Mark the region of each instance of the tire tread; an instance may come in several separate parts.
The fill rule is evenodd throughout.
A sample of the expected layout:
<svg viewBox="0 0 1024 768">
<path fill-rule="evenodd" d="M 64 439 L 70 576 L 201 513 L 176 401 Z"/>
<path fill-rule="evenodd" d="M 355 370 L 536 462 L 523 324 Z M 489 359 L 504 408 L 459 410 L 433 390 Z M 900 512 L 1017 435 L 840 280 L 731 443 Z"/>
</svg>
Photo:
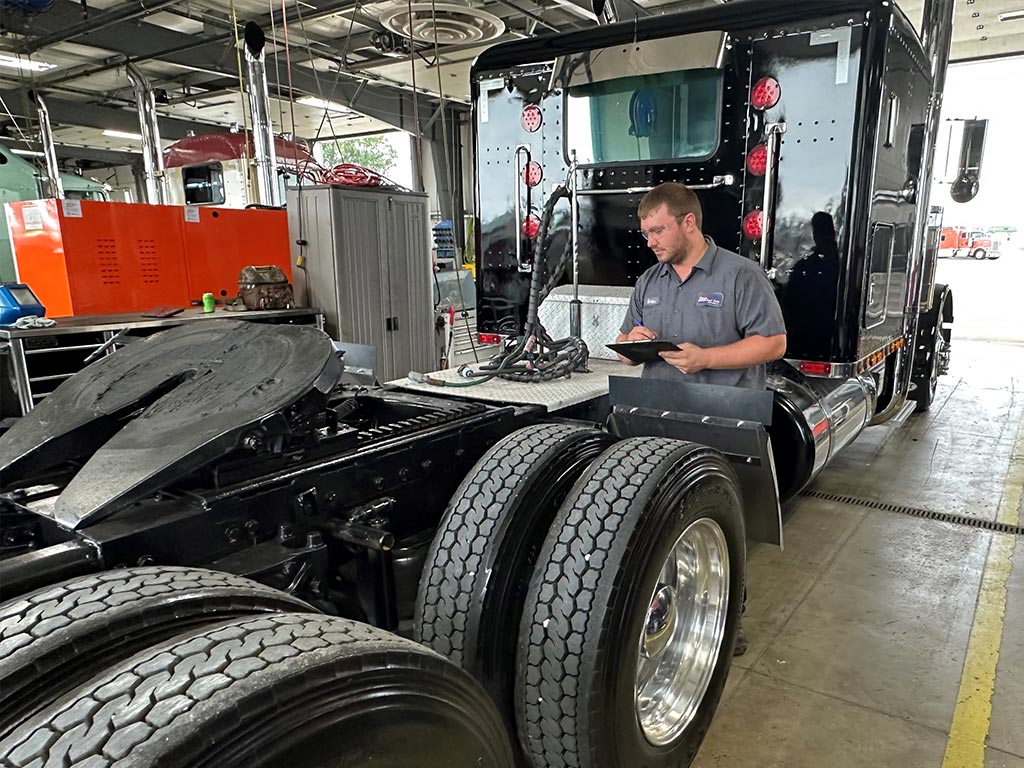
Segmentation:
<svg viewBox="0 0 1024 768">
<path fill-rule="evenodd" d="M 304 654 L 319 654 L 336 658 L 371 651 L 395 652 L 437 658 L 432 652 L 415 643 L 357 622 L 315 614 L 275 614 L 253 618 L 235 619 L 171 641 L 140 654 L 88 682 L 67 700 L 52 705 L 0 744 L 0 765 L 27 768 L 74 765 L 102 768 L 136 756 L 132 753 L 159 739 L 167 729 L 188 728 L 196 708 L 213 697 L 230 700 L 234 690 L 258 675 L 271 673 Z"/>
<path fill-rule="evenodd" d="M 471 609 L 470 601 L 473 594 L 473 578 L 480 570 L 495 529 L 500 523 L 509 501 L 544 455 L 558 451 L 582 436 L 600 435 L 597 429 L 568 424 L 547 423 L 518 430 L 495 444 L 460 485 L 453 498 L 453 505 L 445 515 L 429 552 L 417 602 L 416 638 L 461 666 L 466 664 L 468 632 L 467 617 Z"/>
<path fill-rule="evenodd" d="M 145 647 L 185 631 L 232 616 L 273 611 L 313 611 L 304 601 L 240 576 L 194 568 L 155 566 L 102 572 L 46 587 L 0 604 L 0 737 L 39 707 L 46 705 L 73 685 Z"/>
<path fill-rule="evenodd" d="M 577 710 L 577 694 L 581 687 L 585 638 L 601 628 L 588 626 L 598 612 L 591 610 L 597 595 L 599 578 L 617 538 L 629 536 L 637 515 L 629 514 L 635 502 L 660 479 L 659 469 L 665 467 L 673 455 L 694 450 L 694 444 L 661 438 L 635 438 L 621 442 L 592 464 L 556 520 L 557 536 L 550 537 L 542 553 L 523 620 L 520 643 L 520 726 L 523 745 L 535 764 L 555 768 L 579 768 L 588 765 L 589 757 L 581 724 L 588 714 Z"/>
</svg>

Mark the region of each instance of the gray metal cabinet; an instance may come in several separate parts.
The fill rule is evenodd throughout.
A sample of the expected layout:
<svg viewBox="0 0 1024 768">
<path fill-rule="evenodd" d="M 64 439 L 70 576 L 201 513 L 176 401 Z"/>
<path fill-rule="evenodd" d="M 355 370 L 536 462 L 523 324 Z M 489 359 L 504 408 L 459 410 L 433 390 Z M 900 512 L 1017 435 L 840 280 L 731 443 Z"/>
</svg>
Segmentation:
<svg viewBox="0 0 1024 768">
<path fill-rule="evenodd" d="M 375 346 L 377 353 L 377 378 L 384 382 L 405 376 L 411 370 L 426 372 L 435 370 L 439 361 L 435 360 L 429 224 L 426 194 L 320 185 L 289 188 L 287 198 L 296 301 L 323 309 L 325 330 L 336 340 Z M 303 267 L 295 267 L 300 256 Z"/>
</svg>

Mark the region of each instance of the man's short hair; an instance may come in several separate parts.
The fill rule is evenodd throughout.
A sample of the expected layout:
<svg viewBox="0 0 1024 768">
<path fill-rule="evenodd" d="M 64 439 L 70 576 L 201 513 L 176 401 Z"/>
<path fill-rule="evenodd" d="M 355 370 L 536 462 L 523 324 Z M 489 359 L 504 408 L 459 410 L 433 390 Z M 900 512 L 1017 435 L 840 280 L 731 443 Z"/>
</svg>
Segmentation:
<svg viewBox="0 0 1024 768">
<path fill-rule="evenodd" d="M 661 206 L 665 205 L 669 213 L 674 216 L 680 217 L 690 213 L 694 214 L 698 229 L 702 229 L 702 209 L 696 193 L 686 186 L 675 182 L 666 182 L 654 188 L 645 195 L 639 206 L 638 216 L 642 219 L 650 215 L 653 211 Z"/>
</svg>

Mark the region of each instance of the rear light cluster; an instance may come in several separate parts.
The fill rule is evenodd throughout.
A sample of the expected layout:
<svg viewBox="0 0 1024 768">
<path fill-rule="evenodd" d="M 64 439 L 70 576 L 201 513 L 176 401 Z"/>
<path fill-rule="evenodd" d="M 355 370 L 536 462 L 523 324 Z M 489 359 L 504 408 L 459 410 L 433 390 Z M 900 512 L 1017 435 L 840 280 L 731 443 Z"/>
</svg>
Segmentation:
<svg viewBox="0 0 1024 768">
<path fill-rule="evenodd" d="M 479 343 L 484 345 L 501 343 L 501 337 L 499 334 L 485 333 L 479 333 L 478 336 Z"/>
<path fill-rule="evenodd" d="M 521 123 L 523 128 L 527 131 L 532 133 L 540 129 L 543 122 L 543 115 L 541 109 L 535 105 L 527 105 L 523 110 L 521 117 Z"/>
<path fill-rule="evenodd" d="M 779 83 L 775 78 L 769 77 L 762 77 L 753 86 L 751 92 L 751 103 L 754 108 L 758 110 L 766 110 L 772 108 L 777 105 L 781 97 L 781 87 Z"/>
<path fill-rule="evenodd" d="M 543 169 L 539 162 L 534 161 L 530 161 L 526 166 L 523 172 L 524 182 L 530 187 L 535 187 L 540 184 L 543 178 Z"/>
<path fill-rule="evenodd" d="M 761 238 L 764 230 L 763 225 L 763 216 L 761 210 L 756 210 L 748 213 L 744 218 L 742 224 L 743 233 L 748 239 L 757 240 Z"/>
<path fill-rule="evenodd" d="M 760 144 L 750 150 L 747 157 L 746 165 L 748 172 L 755 176 L 761 177 L 765 176 L 767 169 L 767 146 L 764 144 Z"/>
<path fill-rule="evenodd" d="M 774 77 L 762 77 L 753 84 L 750 94 L 750 104 L 754 110 L 763 111 L 773 108 L 779 103 L 781 96 L 781 85 Z M 743 235 L 752 240 L 760 240 L 771 226 L 771 220 L 766 221 L 761 210 L 752 210 L 745 215 L 742 222 Z M 768 170 L 768 149 L 766 144 L 762 143 L 750 149 L 746 159 L 746 172 L 755 177 L 765 177 Z"/>
<path fill-rule="evenodd" d="M 533 133 L 540 129 L 543 123 L 543 114 L 541 108 L 535 105 L 526 105 L 523 110 L 521 116 L 521 125 L 527 131 Z M 535 161 L 529 161 L 523 170 L 523 180 L 526 185 L 531 188 L 538 186 L 543 179 L 543 168 L 541 164 Z M 532 239 L 536 237 L 540 229 L 540 220 L 535 214 L 528 214 L 521 224 L 522 234 L 528 238 Z"/>
</svg>

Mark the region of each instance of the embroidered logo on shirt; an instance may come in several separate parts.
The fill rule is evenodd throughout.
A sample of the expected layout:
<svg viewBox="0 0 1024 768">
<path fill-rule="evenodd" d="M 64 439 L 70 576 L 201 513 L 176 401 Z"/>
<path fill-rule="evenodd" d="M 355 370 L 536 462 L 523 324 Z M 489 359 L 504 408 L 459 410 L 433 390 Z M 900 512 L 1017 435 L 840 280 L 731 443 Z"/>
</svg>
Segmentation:
<svg viewBox="0 0 1024 768">
<path fill-rule="evenodd" d="M 659 304 L 659 297 L 648 297 L 645 301 L 645 305 L 650 306 L 655 306 Z"/>
<path fill-rule="evenodd" d="M 707 294 L 702 293 L 697 297 L 696 306 L 720 307 L 723 305 L 724 299 L 724 294 L 719 292 Z"/>
</svg>

